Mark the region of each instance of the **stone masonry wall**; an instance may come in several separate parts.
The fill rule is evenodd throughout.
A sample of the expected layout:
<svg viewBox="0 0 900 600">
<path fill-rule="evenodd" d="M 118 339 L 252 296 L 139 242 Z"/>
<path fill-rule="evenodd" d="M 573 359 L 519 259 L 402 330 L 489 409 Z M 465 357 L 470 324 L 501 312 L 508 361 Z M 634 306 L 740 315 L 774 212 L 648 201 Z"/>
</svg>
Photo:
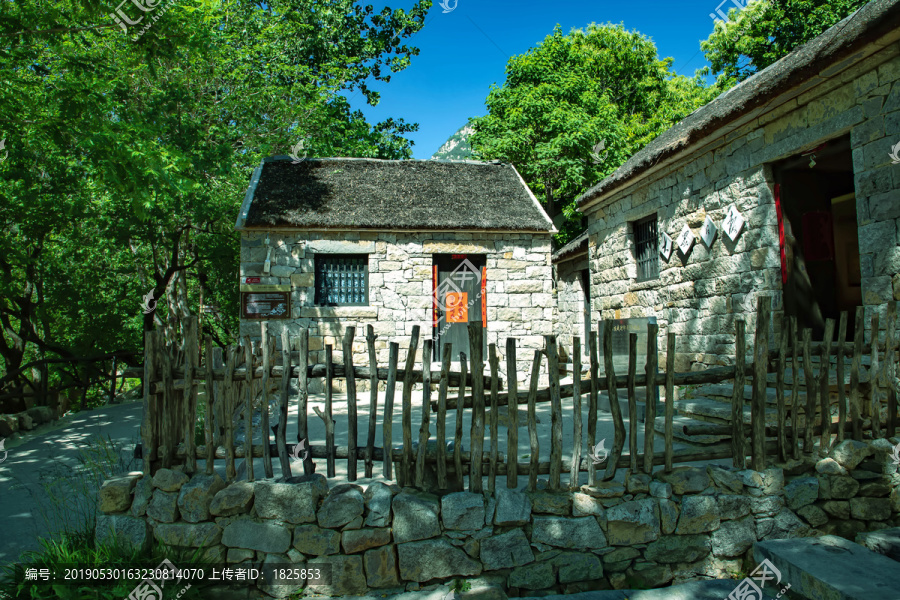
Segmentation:
<svg viewBox="0 0 900 600">
<path fill-rule="evenodd" d="M 728 578 L 753 569 L 752 546 L 756 540 L 836 534 L 853 540 L 860 532 L 900 525 L 900 474 L 890 455 L 895 439 L 867 442 L 844 441 L 822 460 L 795 461 L 760 472 L 719 467 L 679 467 L 669 473 L 627 475 L 625 483 L 608 482 L 574 492 L 525 492 L 498 488 L 493 495 L 456 492 L 441 497 L 384 483 L 328 485 L 321 475 L 293 478 L 288 483 L 268 481 L 224 483 L 218 475 L 189 477 L 178 470 L 161 469 L 150 479 L 138 474 L 106 481 L 99 492 L 98 542 L 116 538 L 125 546 L 144 548 L 154 540 L 176 547 L 203 548 L 206 560 L 221 565 L 295 564 L 299 567 L 332 564 L 333 580 L 329 586 L 309 586 L 312 592 L 334 595 L 384 594 L 425 589 L 468 578 L 483 599 L 602 589 L 652 588 L 699 578 Z M 298 586 L 260 587 L 272 597 L 287 597 Z"/>
<path fill-rule="evenodd" d="M 582 356 L 582 365 L 587 365 L 589 356 L 588 341 L 585 337 L 584 314 L 584 294 L 581 276 L 581 271 L 589 268 L 585 256 L 570 260 L 564 260 L 556 264 L 556 295 L 558 310 L 556 329 L 561 356 L 561 362 L 571 362 L 573 357 L 568 354 L 573 351 L 573 337 L 577 336 L 581 338 Z M 596 325 L 592 329 L 597 330 Z"/>
<path fill-rule="evenodd" d="M 757 296 L 773 296 L 773 310 L 782 310 L 779 245 L 770 163 L 812 148 L 827 140 L 850 134 L 857 199 L 863 294 L 867 325 L 874 310 L 883 311 L 886 301 L 900 298 L 900 164 L 892 164 L 891 149 L 900 139 L 900 44 L 893 43 L 846 70 L 817 77 L 818 84 L 808 83 L 795 97 L 630 186 L 588 211 L 594 321 L 598 318 L 658 317 L 660 349 L 664 349 L 667 332 L 680 334 L 676 367 L 680 371 L 734 363 L 734 318 L 744 318 L 749 333 L 754 331 Z M 653 214 L 658 215 L 659 231 L 676 238 L 686 223 L 698 239 L 686 258 L 676 247 L 667 263 L 660 255 L 660 278 L 638 283 L 632 222 Z M 718 227 L 732 203 L 747 220 L 742 234 L 734 244 L 720 231 L 711 248 L 704 246 L 698 231 L 708 214 Z"/>
<path fill-rule="evenodd" d="M 379 366 L 387 366 L 389 342 L 398 342 L 401 349 L 408 349 L 412 327 L 419 324 L 421 332 L 416 365 L 421 365 L 422 340 L 432 335 L 432 254 L 485 254 L 487 258 L 487 344 L 496 343 L 502 361 L 507 336 L 517 338 L 521 357 L 529 355 L 524 350 L 541 349 L 545 343 L 542 336 L 553 333 L 555 302 L 553 298 L 549 234 L 396 233 L 364 232 L 269 234 L 270 243 L 274 249 L 269 276 L 262 272 L 266 255 L 265 234 L 244 232 L 242 236 L 240 281 L 249 276 L 260 276 L 261 284 L 292 285 L 292 312 L 290 320 L 269 320 L 270 332 L 279 338 L 283 327 L 296 336 L 306 327 L 310 330 L 310 361 L 325 362 L 325 345 L 333 345 L 335 361 L 342 361 L 341 341 L 347 326 L 356 327 L 353 349 L 355 365 L 368 365 L 365 327 L 371 323 L 377 336 L 376 349 Z M 316 253 L 360 253 L 369 255 L 369 306 L 319 307 L 314 306 L 314 258 Z M 260 338 L 259 320 L 241 321 L 241 335 Z M 470 309 L 481 312 L 480 298 Z M 359 381 L 359 389 L 365 389 L 367 381 Z"/>
</svg>

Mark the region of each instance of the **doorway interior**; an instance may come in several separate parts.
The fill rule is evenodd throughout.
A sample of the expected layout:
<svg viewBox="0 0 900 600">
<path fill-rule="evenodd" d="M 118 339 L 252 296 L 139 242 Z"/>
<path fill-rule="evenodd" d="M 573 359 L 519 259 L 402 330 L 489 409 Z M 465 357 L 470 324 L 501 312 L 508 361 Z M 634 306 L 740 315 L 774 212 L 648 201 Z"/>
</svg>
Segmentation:
<svg viewBox="0 0 900 600">
<path fill-rule="evenodd" d="M 459 362 L 461 352 L 470 355 L 468 327 L 469 323 L 486 329 L 487 324 L 486 311 L 486 254 L 434 254 L 433 259 L 433 284 L 435 304 L 434 311 L 433 346 L 433 360 L 439 362 L 443 360 L 443 346 L 447 343 L 451 344 L 451 362 Z M 483 356 L 487 356 L 487 336 L 483 335 Z"/>
</svg>

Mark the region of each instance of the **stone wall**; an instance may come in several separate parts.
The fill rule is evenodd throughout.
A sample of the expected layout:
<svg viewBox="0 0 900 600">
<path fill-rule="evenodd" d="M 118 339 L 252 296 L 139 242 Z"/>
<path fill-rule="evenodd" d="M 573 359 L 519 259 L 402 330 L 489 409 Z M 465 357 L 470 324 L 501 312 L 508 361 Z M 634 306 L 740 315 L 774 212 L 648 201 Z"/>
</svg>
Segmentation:
<svg viewBox="0 0 900 600">
<path fill-rule="evenodd" d="M 556 329 L 561 356 L 561 362 L 572 362 L 572 357 L 569 353 L 573 351 L 573 337 L 577 336 L 581 338 L 582 354 L 582 366 L 587 365 L 589 356 L 588 341 L 585 337 L 584 293 L 581 275 L 581 271 L 589 268 L 586 256 L 582 255 L 573 259 L 558 261 L 555 266 L 556 297 L 558 310 Z M 594 325 L 591 329 L 596 330 L 598 326 Z"/>
<path fill-rule="evenodd" d="M 274 249 L 269 276 L 262 272 L 267 250 L 265 245 L 266 233 L 246 233 L 242 233 L 240 281 L 249 276 L 259 276 L 262 284 L 292 285 L 292 311 L 290 320 L 269 320 L 270 331 L 280 339 L 280 331 L 286 326 L 291 335 L 298 335 L 302 328 L 310 329 L 309 347 L 312 361 L 325 363 L 325 344 L 334 346 L 334 361 L 342 361 L 341 340 L 347 326 L 355 326 L 356 334 L 353 348 L 355 365 L 367 365 L 366 326 L 372 324 L 377 335 L 376 348 L 379 366 L 387 367 L 389 342 L 398 342 L 401 349 L 408 349 L 412 327 L 419 324 L 422 336 L 432 336 L 432 267 L 434 254 L 485 254 L 487 258 L 487 344 L 496 343 L 500 354 L 505 354 L 506 337 L 517 337 L 520 351 L 543 348 L 543 335 L 552 334 L 555 304 L 552 294 L 549 234 L 485 234 L 428 232 L 398 233 L 364 232 L 269 234 L 269 241 Z M 319 252 L 369 254 L 369 306 L 316 307 L 314 288 L 314 255 Z M 241 320 L 241 335 L 260 336 L 259 320 Z M 422 340 L 420 336 L 417 364 L 421 364 Z M 359 390 L 365 388 L 367 381 L 358 381 Z M 469 310 L 481 310 L 480 301 Z M 313 381 L 312 386 L 322 385 L 320 381 Z"/>
<path fill-rule="evenodd" d="M 153 540 L 180 547 L 203 548 L 209 562 L 249 566 L 264 562 L 332 565 L 333 579 L 330 586 L 313 586 L 311 591 L 335 595 L 384 594 L 447 584 L 454 579 L 470 579 L 485 599 L 531 595 L 536 591 L 573 592 L 596 589 L 650 588 L 700 578 L 729 578 L 752 568 L 752 544 L 758 540 L 834 533 L 852 539 L 860 532 L 900 525 L 900 473 L 890 454 L 896 439 L 865 442 L 844 441 L 823 460 L 795 461 L 760 472 L 719 467 L 681 467 L 667 473 L 627 475 L 625 483 L 608 482 L 574 492 L 523 492 L 499 488 L 493 495 L 456 492 L 441 497 L 384 483 L 328 485 L 321 475 L 295 478 L 285 484 L 268 481 L 225 483 L 217 476 L 195 475 L 192 479 L 177 470 L 160 470 L 150 479 L 136 475 L 106 481 L 99 492 L 98 541 L 117 538 L 128 546 L 145 547 Z M 263 588 L 269 594 L 281 598 L 297 588 Z"/>
<path fill-rule="evenodd" d="M 874 309 L 882 310 L 889 298 L 900 299 L 900 202 L 900 166 L 890 159 L 891 146 L 900 142 L 900 45 L 893 43 L 858 63 L 841 65 L 844 70 L 819 75 L 792 98 L 744 121 L 739 126 L 641 179 L 588 209 L 594 319 L 656 316 L 660 325 L 659 347 L 664 350 L 667 332 L 679 333 L 677 371 L 734 363 L 734 318 L 745 319 L 748 333 L 754 331 L 756 300 L 760 295 L 773 296 L 773 309 L 782 310 L 779 245 L 771 163 L 815 147 L 825 141 L 850 134 L 857 201 L 863 296 L 868 322 Z M 698 239 L 686 257 L 676 248 L 668 261 L 660 257 L 660 278 L 638 283 L 632 222 L 654 214 L 658 216 L 659 230 L 675 239 L 686 223 Z M 710 249 L 700 240 L 699 229 L 708 214 L 718 227 L 732 203 L 747 220 L 742 234 L 734 244 L 721 231 Z"/>
</svg>

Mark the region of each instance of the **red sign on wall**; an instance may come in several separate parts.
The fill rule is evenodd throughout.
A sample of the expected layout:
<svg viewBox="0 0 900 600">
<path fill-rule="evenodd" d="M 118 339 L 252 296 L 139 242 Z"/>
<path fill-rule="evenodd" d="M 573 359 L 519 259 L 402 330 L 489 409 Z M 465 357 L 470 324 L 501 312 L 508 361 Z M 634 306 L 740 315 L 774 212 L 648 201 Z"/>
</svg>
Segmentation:
<svg viewBox="0 0 900 600">
<path fill-rule="evenodd" d="M 258 284 L 262 281 L 260 277 L 247 277 L 245 280 L 245 284 Z"/>
</svg>

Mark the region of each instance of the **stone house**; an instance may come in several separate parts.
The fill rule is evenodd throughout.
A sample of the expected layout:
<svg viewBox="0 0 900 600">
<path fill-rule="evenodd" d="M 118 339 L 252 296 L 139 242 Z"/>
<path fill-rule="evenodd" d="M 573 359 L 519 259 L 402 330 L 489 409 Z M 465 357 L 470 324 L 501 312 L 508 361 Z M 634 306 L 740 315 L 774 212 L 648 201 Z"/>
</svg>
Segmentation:
<svg viewBox="0 0 900 600">
<path fill-rule="evenodd" d="M 494 343 L 504 355 L 506 337 L 518 337 L 520 350 L 543 348 L 543 335 L 552 333 L 554 309 L 550 255 L 553 224 L 512 164 L 336 158 L 306 160 L 296 163 L 287 157 L 266 158 L 253 176 L 235 228 L 241 233 L 240 279 L 242 302 L 241 334 L 260 337 L 259 320 L 266 319 L 276 337 L 285 326 L 292 335 L 309 328 L 311 361 L 324 363 L 326 345 L 333 345 L 335 361 L 342 360 L 341 341 L 346 327 L 355 326 L 354 364 L 367 365 L 366 325 L 375 327 L 378 365 L 387 366 L 390 341 L 407 349 L 413 326 L 420 326 L 418 365 L 425 337 L 435 340 L 432 361 L 440 362 L 444 343 L 451 343 L 454 363 L 462 350 L 468 353 L 468 321 L 486 328 L 485 345 Z"/>
<path fill-rule="evenodd" d="M 676 365 L 680 371 L 734 362 L 734 318 L 745 318 L 750 334 L 755 330 L 755 309 L 758 296 L 772 296 L 778 332 L 788 278 L 782 270 L 792 254 L 785 255 L 783 228 L 792 228 L 803 254 L 815 296 L 825 317 L 835 318 L 845 309 L 853 316 L 856 306 L 865 306 L 866 321 L 889 300 L 900 298 L 900 68 L 900 1 L 876 0 L 794 52 L 702 107 L 663 134 L 579 198 L 576 205 L 589 219 L 587 247 L 591 272 L 592 320 L 656 317 L 660 326 L 659 347 L 664 351 L 667 332 L 679 334 Z"/>
<path fill-rule="evenodd" d="M 573 338 L 577 336 L 581 338 L 583 365 L 588 364 L 589 351 L 587 346 L 592 325 L 590 294 L 590 274 L 588 260 L 588 235 L 586 231 L 552 254 L 558 311 L 556 331 L 558 336 L 562 364 L 570 363 L 572 359 L 568 354 L 569 349 L 573 348 Z"/>
</svg>

